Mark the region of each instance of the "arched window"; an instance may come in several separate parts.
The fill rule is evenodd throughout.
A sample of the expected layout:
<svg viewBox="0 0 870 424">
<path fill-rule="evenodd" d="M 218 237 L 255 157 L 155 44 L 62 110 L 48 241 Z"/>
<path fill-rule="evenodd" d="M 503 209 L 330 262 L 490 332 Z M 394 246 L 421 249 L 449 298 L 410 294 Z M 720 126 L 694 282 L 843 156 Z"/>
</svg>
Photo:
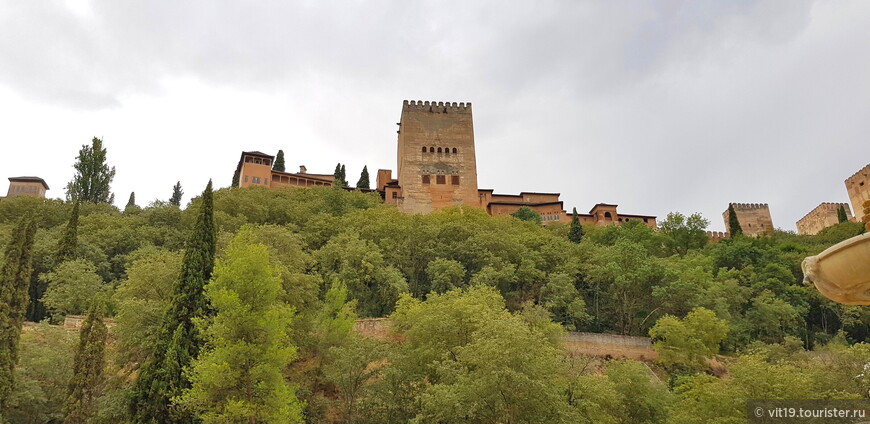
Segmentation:
<svg viewBox="0 0 870 424">
<path fill-rule="evenodd" d="M 425 153 L 427 149 L 426 149 L 425 145 L 423 148 L 422 146 L 422 152 Z"/>
<path fill-rule="evenodd" d="M 437 153 L 442 153 L 442 148 L 440 147 L 437 148 Z"/>
<path fill-rule="evenodd" d="M 454 147 L 452 150 L 452 153 L 455 153 L 453 154 L 457 153 L 457 148 Z"/>
<path fill-rule="evenodd" d="M 435 151 L 435 148 L 434 147 L 430 147 L 430 150 L 428 150 L 432 153 L 436 152 Z"/>
<path fill-rule="evenodd" d="M 605 212 L 604 214 L 604 218 L 608 220 L 612 220 L 612 216 L 610 212 Z"/>
</svg>

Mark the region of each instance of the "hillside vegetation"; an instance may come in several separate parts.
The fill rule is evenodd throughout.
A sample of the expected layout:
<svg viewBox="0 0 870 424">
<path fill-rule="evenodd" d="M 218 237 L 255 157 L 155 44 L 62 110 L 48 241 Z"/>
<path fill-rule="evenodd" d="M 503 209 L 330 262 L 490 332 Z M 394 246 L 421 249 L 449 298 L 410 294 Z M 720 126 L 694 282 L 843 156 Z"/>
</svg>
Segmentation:
<svg viewBox="0 0 870 424">
<path fill-rule="evenodd" d="M 870 308 L 834 304 L 801 282 L 800 260 L 864 231 L 861 224 L 845 222 L 809 237 L 779 231 L 762 239 L 740 237 L 707 244 L 703 218 L 672 213 L 658 231 L 630 222 L 620 226 L 584 227 L 580 243 L 569 241 L 570 225 L 545 226 L 511 217 L 492 217 L 471 207 L 456 207 L 425 215 L 404 215 L 371 194 L 332 188 L 290 189 L 235 188 L 214 191 L 215 271 L 202 294 L 209 304 L 187 332 L 204 346 L 190 367 L 176 372 L 189 378 L 189 386 L 174 388 L 171 413 L 216 422 L 452 423 L 456 422 L 673 423 L 744 422 L 745 398 L 869 398 Z M 94 380 L 94 406 L 83 409 L 91 423 L 137 422 L 130 406 L 143 368 L 172 334 L 161 328 L 178 303 L 176 290 L 195 224 L 201 220 L 202 196 L 183 208 L 158 202 L 143 208 L 84 203 L 79 206 L 74 249 L 60 255 L 74 206 L 69 202 L 21 197 L 0 200 L 0 245 L 7 245 L 22 216 L 36 220 L 27 321 L 21 340 L 14 391 L 2 416 L 13 423 L 62 422 L 70 407 L 68 384 L 72 378 L 79 336 L 55 326 L 66 315 L 96 314 L 112 318 L 102 376 Z M 653 363 L 572 357 L 562 349 L 561 338 L 565 330 L 651 336 L 660 357 Z M 364 338 L 351 331 L 356 318 L 392 316 L 396 332 L 386 341 Z"/>
</svg>

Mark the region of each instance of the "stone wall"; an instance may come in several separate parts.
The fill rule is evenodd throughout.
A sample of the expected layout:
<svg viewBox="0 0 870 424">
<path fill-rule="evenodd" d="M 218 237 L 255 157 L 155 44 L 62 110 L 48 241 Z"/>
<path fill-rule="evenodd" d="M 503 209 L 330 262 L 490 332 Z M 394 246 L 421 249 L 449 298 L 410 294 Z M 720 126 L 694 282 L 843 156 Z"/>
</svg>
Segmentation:
<svg viewBox="0 0 870 424">
<path fill-rule="evenodd" d="M 710 242 L 717 242 L 723 239 L 730 238 L 730 233 L 726 232 L 714 231 L 706 231 L 706 233 L 707 237 Z"/>
<path fill-rule="evenodd" d="M 565 349 L 574 354 L 580 354 L 600 357 L 619 358 L 625 358 L 639 360 L 651 360 L 656 358 L 657 354 L 652 348 L 651 340 L 646 337 L 625 336 L 612 334 L 577 332 L 567 332 L 563 341 Z M 388 318 L 370 318 L 357 320 L 354 326 L 355 331 L 366 336 L 381 339 L 391 338 L 392 320 Z"/>
<path fill-rule="evenodd" d="M 400 210 L 409 213 L 428 213 L 447 206 L 460 205 L 480 207 L 478 190 L 471 103 L 407 101 L 403 103 L 398 139 L 398 161 L 397 176 L 402 195 L 397 203 Z"/>
<path fill-rule="evenodd" d="M 767 233 L 773 232 L 774 228 L 768 205 L 763 203 L 730 203 L 734 209 L 744 235 L 751 236 L 758 236 Z M 727 232 L 731 232 L 729 224 L 728 208 L 722 214 Z"/>
<path fill-rule="evenodd" d="M 852 209 L 860 222 L 860 215 L 863 210 L 864 202 L 870 200 L 870 164 L 869 164 L 844 181 L 852 205 Z"/>
<path fill-rule="evenodd" d="M 823 229 L 839 223 L 838 210 L 841 206 L 844 207 L 848 219 L 853 220 L 849 204 L 845 203 L 832 203 L 826 202 L 821 204 L 808 213 L 796 223 L 798 234 L 805 235 L 813 235 L 817 234 Z"/>
</svg>

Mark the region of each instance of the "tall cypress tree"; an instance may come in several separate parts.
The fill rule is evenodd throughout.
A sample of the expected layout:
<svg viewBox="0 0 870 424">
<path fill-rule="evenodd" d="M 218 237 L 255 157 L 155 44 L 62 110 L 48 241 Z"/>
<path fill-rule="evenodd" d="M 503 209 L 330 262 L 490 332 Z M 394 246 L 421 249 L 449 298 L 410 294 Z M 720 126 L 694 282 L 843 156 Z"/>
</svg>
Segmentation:
<svg viewBox="0 0 870 424">
<path fill-rule="evenodd" d="M 341 165 L 342 164 L 338 163 L 334 171 L 334 185 L 337 186 L 342 186 L 341 169 Z"/>
<path fill-rule="evenodd" d="M 240 177 L 240 168 L 237 168 L 233 175 L 231 185 L 232 189 L 233 188 L 239 187 Z"/>
<path fill-rule="evenodd" d="M 846 213 L 844 205 L 840 205 L 837 211 L 838 219 L 838 223 L 848 222 L 848 217 Z"/>
<path fill-rule="evenodd" d="M 134 207 L 136 206 L 135 201 L 135 192 L 131 192 L 126 207 Z"/>
<path fill-rule="evenodd" d="M 342 164 L 340 170 L 340 178 L 343 184 L 342 185 L 346 187 L 348 185 L 347 183 L 346 172 L 346 168 L 344 164 Z"/>
<path fill-rule="evenodd" d="M 79 203 L 75 202 L 72 209 L 68 222 L 58 243 L 55 256 L 55 264 L 59 264 L 65 261 L 75 259 L 77 247 L 77 231 L 79 215 Z"/>
<path fill-rule="evenodd" d="M 106 149 L 102 147 L 102 140 L 94 137 L 91 146 L 83 145 L 79 152 L 74 165 L 76 174 L 66 187 L 67 200 L 74 200 L 93 203 L 114 203 L 114 196 L 111 192 L 110 186 L 115 174 L 115 168 L 106 165 Z"/>
<path fill-rule="evenodd" d="M 12 236 L 6 247 L 4 254 L 5 259 L 0 276 L 0 410 L 5 409 L 6 403 L 14 388 L 14 369 L 18 359 L 18 349 L 21 331 L 29 298 L 28 291 L 30 284 L 32 269 L 31 261 L 33 244 L 36 228 L 36 221 L 25 217 L 21 217 L 12 232 Z"/>
<path fill-rule="evenodd" d="M 743 232 L 738 219 L 735 211 L 733 207 L 733 204 L 729 203 L 728 212 L 729 216 L 728 221 L 728 229 L 730 232 L 730 237 L 733 238 L 736 236 L 744 234 Z"/>
<path fill-rule="evenodd" d="M 176 206 L 180 207 L 181 201 L 183 195 L 183 191 L 181 187 L 180 181 L 178 181 L 174 187 L 173 185 L 173 192 L 171 197 L 169 200 L 170 205 Z"/>
<path fill-rule="evenodd" d="M 73 374 L 68 387 L 68 395 L 63 407 L 63 411 L 65 415 L 64 424 L 84 424 L 90 421 L 96 409 L 95 401 L 99 396 L 103 379 L 105 346 L 107 335 L 107 328 L 101 317 L 97 304 L 91 306 L 79 334 L 80 338 L 77 351 L 74 359 Z"/>
<path fill-rule="evenodd" d="M 357 188 L 369 189 L 370 187 L 370 181 L 369 174 L 367 168 L 367 166 L 364 166 L 363 170 L 362 170 L 360 178 L 356 185 Z"/>
<path fill-rule="evenodd" d="M 279 150 L 273 164 L 273 170 L 276 171 L 284 172 L 285 170 L 285 163 L 284 154 L 283 150 Z"/>
<path fill-rule="evenodd" d="M 194 320 L 204 317 L 210 313 L 210 308 L 204 293 L 204 286 L 210 280 L 214 265 L 216 237 L 213 210 L 212 182 L 210 181 L 202 196 L 201 208 L 192 232 L 187 243 L 178 284 L 162 324 L 156 348 L 152 358 L 144 364 L 135 385 L 131 401 L 131 412 L 135 423 L 190 423 L 197 422 L 190 412 L 172 406 L 172 399 L 190 387 L 190 382 L 182 372 L 198 355 L 204 340 L 194 327 Z"/>
<path fill-rule="evenodd" d="M 572 217 L 571 224 L 568 236 L 569 241 L 576 243 L 581 243 L 584 233 L 582 226 L 579 221 L 579 217 L 576 208 L 573 208 L 573 212 Z"/>
</svg>

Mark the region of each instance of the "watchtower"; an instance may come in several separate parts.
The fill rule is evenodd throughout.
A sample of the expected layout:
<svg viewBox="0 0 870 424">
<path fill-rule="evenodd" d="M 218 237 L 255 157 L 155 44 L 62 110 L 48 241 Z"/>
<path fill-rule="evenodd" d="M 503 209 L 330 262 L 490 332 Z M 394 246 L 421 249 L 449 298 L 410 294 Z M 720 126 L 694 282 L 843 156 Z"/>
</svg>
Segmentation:
<svg viewBox="0 0 870 424">
<path fill-rule="evenodd" d="M 870 200 L 870 164 L 869 164 L 845 180 L 848 195 L 852 204 L 852 209 L 858 218 L 857 221 L 860 221 L 860 214 L 863 209 L 864 202 Z"/>
<path fill-rule="evenodd" d="M 27 196 L 45 198 L 45 193 L 49 188 L 46 182 L 42 178 L 36 177 L 9 177 L 10 184 L 7 193 L 7 197 L 18 196 Z"/>
<path fill-rule="evenodd" d="M 749 236 L 758 236 L 767 233 L 772 233 L 774 228 L 768 204 L 750 203 L 729 203 L 733 207 L 738 219 L 743 234 Z M 727 232 L 732 233 L 729 223 L 729 211 L 726 209 L 722 214 Z"/>
<path fill-rule="evenodd" d="M 464 205 L 480 207 L 478 189 L 471 103 L 420 101 L 406 101 L 403 104 L 398 134 L 398 153 L 397 176 L 402 195 L 396 201 L 399 210 L 410 213 L 427 213 L 452 205 Z"/>
</svg>

